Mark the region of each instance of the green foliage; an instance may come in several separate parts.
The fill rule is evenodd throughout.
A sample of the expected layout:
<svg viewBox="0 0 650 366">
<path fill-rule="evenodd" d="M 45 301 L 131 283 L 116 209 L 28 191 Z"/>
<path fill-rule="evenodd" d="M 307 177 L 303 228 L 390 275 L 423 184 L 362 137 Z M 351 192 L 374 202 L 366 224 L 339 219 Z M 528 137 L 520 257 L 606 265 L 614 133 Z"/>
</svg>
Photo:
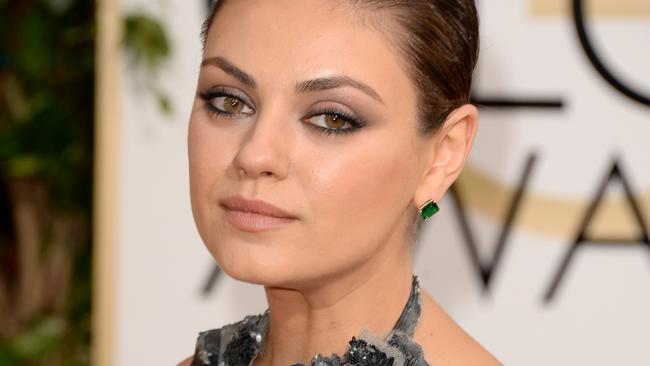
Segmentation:
<svg viewBox="0 0 650 366">
<path fill-rule="evenodd" d="M 60 347 L 66 326 L 64 319 L 53 317 L 47 317 L 40 320 L 10 341 L 7 345 L 7 351 L 15 360 L 38 360 L 43 358 L 58 347 Z"/>
<path fill-rule="evenodd" d="M 126 17 L 124 23 L 124 36 L 123 43 L 128 54 L 135 69 L 144 69 L 147 74 L 145 79 L 147 87 L 157 100 L 160 108 L 164 113 L 168 114 L 172 112 L 171 102 L 165 93 L 155 84 L 156 74 L 165 60 L 169 57 L 171 50 L 167 35 L 163 27 L 160 22 L 148 15 L 141 13 L 133 13 Z"/>
<path fill-rule="evenodd" d="M 131 54 L 137 63 L 143 63 L 151 70 L 157 70 L 170 53 L 170 47 L 164 30 L 159 22 L 144 14 L 137 13 L 126 16 L 124 30 L 124 42 L 127 49 Z"/>
<path fill-rule="evenodd" d="M 95 2 L 86 0 L 0 0 L 0 365 L 51 365 L 74 366 L 89 365 L 91 330 L 91 265 L 90 218 L 92 213 L 95 55 Z M 48 264 L 47 254 L 54 251 L 50 242 L 53 236 L 52 222 L 69 217 L 83 218 L 77 221 L 85 228 L 72 241 L 63 243 L 69 256 L 69 289 L 59 307 L 45 301 L 28 318 L 22 317 L 16 296 L 21 281 L 19 240 L 13 211 L 18 199 L 8 188 L 22 181 L 37 182 L 47 190 L 45 208 L 36 207 L 42 224 L 32 228 L 39 231 L 38 263 Z M 124 46 L 131 56 L 133 66 L 146 71 L 149 81 L 171 53 L 165 30 L 158 21 L 144 14 L 135 14 L 125 18 Z M 152 82 L 149 86 L 164 112 L 172 109 L 169 100 Z M 10 300 L 7 306 L 2 299 L 8 295 Z M 53 274 L 43 270 L 41 277 Z M 11 329 L 2 325 L 11 324 Z"/>
<path fill-rule="evenodd" d="M 69 1 L 68 9 L 61 13 L 46 0 L 26 2 L 6 2 L 0 10 L 0 36 L 3 44 L 0 84 L 0 171 L 8 178 L 15 176 L 37 176 L 50 182 L 56 208 L 68 210 L 81 210 L 89 206 L 91 189 L 87 185 L 91 173 L 92 161 L 94 61 L 94 3 L 87 1 Z"/>
</svg>

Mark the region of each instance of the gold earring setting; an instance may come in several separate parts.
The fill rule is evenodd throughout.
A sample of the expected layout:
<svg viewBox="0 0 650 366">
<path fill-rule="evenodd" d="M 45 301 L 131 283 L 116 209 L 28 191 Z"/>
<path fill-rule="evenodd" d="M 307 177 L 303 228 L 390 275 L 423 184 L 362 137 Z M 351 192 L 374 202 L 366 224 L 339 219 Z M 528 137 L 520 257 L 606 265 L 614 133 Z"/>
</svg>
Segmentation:
<svg viewBox="0 0 650 366">
<path fill-rule="evenodd" d="M 424 221 L 425 221 L 435 214 L 439 211 L 439 208 L 437 204 L 431 199 L 430 199 L 425 202 L 421 204 L 418 208 L 420 215 Z"/>
</svg>

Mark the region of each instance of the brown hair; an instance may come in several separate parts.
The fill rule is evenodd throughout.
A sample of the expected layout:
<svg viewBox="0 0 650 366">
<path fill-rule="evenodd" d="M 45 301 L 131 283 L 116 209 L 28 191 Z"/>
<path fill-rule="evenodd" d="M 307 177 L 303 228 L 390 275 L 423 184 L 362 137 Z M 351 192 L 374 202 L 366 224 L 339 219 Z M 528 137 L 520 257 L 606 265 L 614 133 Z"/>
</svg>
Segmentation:
<svg viewBox="0 0 650 366">
<path fill-rule="evenodd" d="M 418 119 L 421 134 L 436 132 L 453 110 L 469 101 L 473 73 L 478 59 L 479 47 L 479 28 L 477 11 L 473 0 L 345 0 L 361 12 L 365 20 L 385 33 L 401 51 L 404 56 L 411 77 L 418 90 L 419 102 Z M 226 0 L 213 0 L 209 13 L 203 25 L 201 35 L 204 46 L 212 20 Z M 392 16 L 387 23 L 382 16 L 387 13 Z"/>
</svg>

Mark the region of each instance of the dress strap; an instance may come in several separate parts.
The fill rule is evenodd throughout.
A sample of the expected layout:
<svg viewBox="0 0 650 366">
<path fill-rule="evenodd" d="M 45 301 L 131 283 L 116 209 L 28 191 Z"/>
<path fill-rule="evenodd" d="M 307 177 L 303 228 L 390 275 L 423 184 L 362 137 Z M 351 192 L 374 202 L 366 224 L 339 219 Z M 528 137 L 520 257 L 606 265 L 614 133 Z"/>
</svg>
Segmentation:
<svg viewBox="0 0 650 366">
<path fill-rule="evenodd" d="M 393 329 L 393 331 L 397 331 L 410 337 L 413 337 L 421 312 L 421 303 L 419 282 L 417 276 L 413 275 L 412 280 L 412 284 L 410 294 L 406 304 L 402 312 Z"/>
<path fill-rule="evenodd" d="M 349 350 L 341 357 L 334 354 L 330 357 L 324 357 L 317 354 L 312 361 L 311 365 L 324 365 L 329 366 L 346 364 L 351 364 L 363 366 L 383 366 L 387 365 L 404 366 L 429 366 L 425 360 L 420 346 L 411 339 L 418 323 L 421 311 L 419 282 L 414 274 L 410 294 L 406 304 L 390 335 L 386 341 L 378 340 L 376 344 L 370 343 L 366 340 L 353 338 L 349 343 Z M 191 365 L 196 366 L 251 366 L 258 353 L 263 351 L 266 336 L 269 324 L 269 309 L 262 314 L 246 316 L 242 321 L 204 332 L 200 332 L 197 341 L 195 353 Z"/>
</svg>

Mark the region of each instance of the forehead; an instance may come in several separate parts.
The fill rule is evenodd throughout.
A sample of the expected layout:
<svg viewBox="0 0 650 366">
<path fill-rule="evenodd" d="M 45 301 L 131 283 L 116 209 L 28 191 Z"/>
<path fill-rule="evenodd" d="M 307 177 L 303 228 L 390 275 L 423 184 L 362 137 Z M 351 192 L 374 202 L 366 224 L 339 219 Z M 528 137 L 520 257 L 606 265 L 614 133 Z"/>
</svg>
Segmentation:
<svg viewBox="0 0 650 366">
<path fill-rule="evenodd" d="M 359 13 L 344 1 L 324 0 L 231 0 L 226 2 L 213 21 L 205 44 L 205 57 L 224 56 L 249 73 L 263 84 L 265 80 L 293 85 L 294 81 L 333 74 L 345 74 L 369 84 L 383 95 L 395 91 L 414 94 L 414 89 L 403 65 L 403 59 L 393 43 L 374 27 L 364 25 Z"/>
</svg>

